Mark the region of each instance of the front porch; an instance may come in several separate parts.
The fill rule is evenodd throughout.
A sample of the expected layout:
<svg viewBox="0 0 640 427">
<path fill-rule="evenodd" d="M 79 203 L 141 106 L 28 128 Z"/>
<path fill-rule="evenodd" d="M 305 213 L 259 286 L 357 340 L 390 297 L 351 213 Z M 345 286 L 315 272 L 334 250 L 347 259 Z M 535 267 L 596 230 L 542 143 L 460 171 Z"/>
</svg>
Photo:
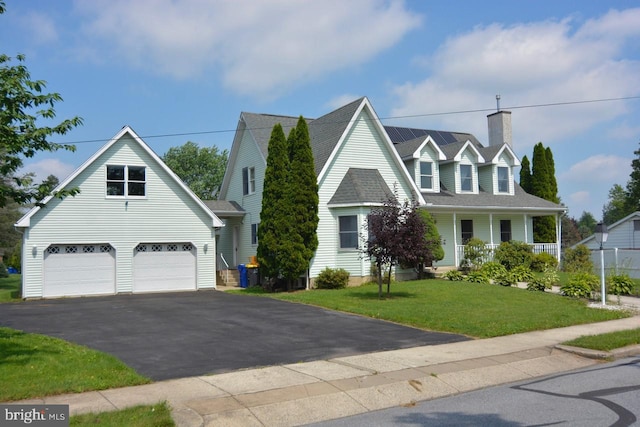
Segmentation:
<svg viewBox="0 0 640 427">
<path fill-rule="evenodd" d="M 560 253 L 559 249 L 560 247 L 559 243 L 530 243 L 530 245 L 534 254 L 537 254 L 545 252 L 553 256 L 560 261 Z M 487 255 L 483 261 L 488 262 L 492 261 L 495 251 L 499 246 L 499 244 L 485 244 L 485 248 L 487 249 Z M 465 246 L 458 244 L 456 247 L 456 266 L 459 266 L 461 261 L 464 259 L 464 250 Z"/>
</svg>

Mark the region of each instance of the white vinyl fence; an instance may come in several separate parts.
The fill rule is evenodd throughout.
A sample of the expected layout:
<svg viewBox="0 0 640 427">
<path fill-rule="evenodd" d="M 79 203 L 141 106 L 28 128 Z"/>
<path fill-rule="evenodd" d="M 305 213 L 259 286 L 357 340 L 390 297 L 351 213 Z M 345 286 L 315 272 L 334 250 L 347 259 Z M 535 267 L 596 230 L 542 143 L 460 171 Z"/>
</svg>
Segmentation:
<svg viewBox="0 0 640 427">
<path fill-rule="evenodd" d="M 626 273 L 633 278 L 640 278 L 640 249 L 632 249 L 604 248 L 604 265 L 606 274 Z M 591 251 L 591 256 L 593 263 L 595 272 L 600 272 L 601 265 L 600 250 L 596 249 Z"/>
</svg>

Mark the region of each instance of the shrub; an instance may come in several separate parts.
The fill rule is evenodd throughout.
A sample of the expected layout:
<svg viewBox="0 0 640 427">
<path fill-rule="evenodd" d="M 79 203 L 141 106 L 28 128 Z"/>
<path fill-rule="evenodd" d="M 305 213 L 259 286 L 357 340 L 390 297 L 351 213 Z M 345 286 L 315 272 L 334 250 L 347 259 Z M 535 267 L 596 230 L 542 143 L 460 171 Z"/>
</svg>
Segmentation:
<svg viewBox="0 0 640 427">
<path fill-rule="evenodd" d="M 498 275 L 506 273 L 506 268 L 501 264 L 493 261 L 483 264 L 480 270 L 481 271 L 487 274 L 490 279 L 495 279 Z"/>
<path fill-rule="evenodd" d="M 599 286 L 599 279 L 594 275 L 590 273 L 586 273 L 577 273 L 571 276 L 565 285 L 560 288 L 561 293 L 566 296 L 580 298 L 589 298 L 591 294 Z"/>
<path fill-rule="evenodd" d="M 529 267 L 524 265 L 520 265 L 513 268 L 510 272 L 513 278 L 517 282 L 527 282 L 533 280 L 534 276 Z"/>
<path fill-rule="evenodd" d="M 545 252 L 541 252 L 541 253 L 533 255 L 531 265 L 531 269 L 536 272 L 542 272 L 549 267 L 554 268 L 558 267 L 558 262 L 557 258 Z"/>
<path fill-rule="evenodd" d="M 532 262 L 533 254 L 531 245 L 523 242 L 511 241 L 506 242 L 502 242 L 495 251 L 494 260 L 495 261 L 503 265 L 507 270 L 511 270 L 517 266 L 523 265 L 529 267 Z"/>
<path fill-rule="evenodd" d="M 461 267 L 467 270 L 475 271 L 483 264 L 487 255 L 489 251 L 486 247 L 485 242 L 478 238 L 472 238 L 465 244 L 464 251 L 464 258 L 461 263 Z"/>
<path fill-rule="evenodd" d="M 612 275 L 607 278 L 607 282 L 608 290 L 611 294 L 618 295 L 627 295 L 631 294 L 634 285 L 632 280 L 628 274 L 623 273 L 623 274 Z"/>
<path fill-rule="evenodd" d="M 589 248 L 585 245 L 577 245 L 574 249 L 570 248 L 565 249 L 563 256 L 563 260 L 562 267 L 563 271 L 571 273 L 582 273 L 580 272 L 591 273 L 593 270 L 593 263 L 591 259 L 591 254 Z"/>
<path fill-rule="evenodd" d="M 500 285 L 503 286 L 510 286 L 514 285 L 518 282 L 517 281 L 512 273 L 512 272 L 504 270 L 506 271 L 498 275 L 494 278 L 494 284 Z"/>
<path fill-rule="evenodd" d="M 460 271 L 456 270 L 450 270 L 444 274 L 444 278 L 445 278 L 452 281 L 462 281 L 464 278 L 463 274 Z"/>
<path fill-rule="evenodd" d="M 487 273 L 481 270 L 477 270 L 479 271 L 474 271 L 469 273 L 466 280 L 469 282 L 474 283 L 489 284 L 490 282 L 490 278 Z"/>
<path fill-rule="evenodd" d="M 316 279 L 315 284 L 318 289 L 341 289 L 345 288 L 348 284 L 349 278 L 349 273 L 345 270 L 341 268 L 339 269 L 334 269 L 327 267 L 323 270 L 322 270 Z"/>
<path fill-rule="evenodd" d="M 9 277 L 9 274 L 5 265 L 3 264 L 5 263 L 0 262 L 0 278 L 5 278 Z"/>
<path fill-rule="evenodd" d="M 531 291 L 540 291 L 544 292 L 546 289 L 550 289 L 559 282 L 559 278 L 556 269 L 548 267 L 543 272 L 542 276 L 535 278 L 528 282 L 527 289 Z"/>
</svg>

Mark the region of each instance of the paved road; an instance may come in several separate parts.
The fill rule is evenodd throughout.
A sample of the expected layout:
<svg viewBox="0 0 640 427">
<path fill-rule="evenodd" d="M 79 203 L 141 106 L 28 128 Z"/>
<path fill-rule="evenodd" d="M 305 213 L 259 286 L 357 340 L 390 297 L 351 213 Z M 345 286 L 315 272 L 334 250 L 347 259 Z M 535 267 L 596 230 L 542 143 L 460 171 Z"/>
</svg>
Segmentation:
<svg viewBox="0 0 640 427">
<path fill-rule="evenodd" d="M 0 304 L 0 325 L 29 332 L 40 333 L 74 342 L 115 355 L 138 372 L 155 380 L 160 380 L 224 372 L 246 368 L 309 361 L 378 351 L 461 341 L 468 338 L 458 335 L 424 331 L 391 323 L 263 297 L 235 295 L 217 291 L 202 291 L 183 293 L 153 294 L 29 301 L 20 303 Z"/>
<path fill-rule="evenodd" d="M 463 394 L 457 396 L 419 403 L 414 407 L 399 407 L 312 425 L 321 427 L 428 426 L 489 426 L 502 427 L 525 426 L 567 426 L 594 427 L 611 426 L 620 427 L 640 425 L 640 358 L 626 358 L 613 363 L 599 365 L 582 370 Z"/>
</svg>

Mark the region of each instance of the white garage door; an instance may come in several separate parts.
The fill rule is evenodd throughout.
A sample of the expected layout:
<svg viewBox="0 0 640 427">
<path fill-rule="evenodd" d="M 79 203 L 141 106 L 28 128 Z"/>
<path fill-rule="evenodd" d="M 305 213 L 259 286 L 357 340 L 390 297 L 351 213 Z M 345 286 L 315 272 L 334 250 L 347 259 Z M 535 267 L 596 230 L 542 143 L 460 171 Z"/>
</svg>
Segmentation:
<svg viewBox="0 0 640 427">
<path fill-rule="evenodd" d="M 67 245 L 51 245 L 44 252 L 44 282 L 43 297 L 74 296 L 108 294 L 115 294 L 115 249 L 109 244 L 71 244 Z"/>
<path fill-rule="evenodd" d="M 135 248 L 134 255 L 133 279 L 134 292 L 152 292 L 182 290 L 196 290 L 196 260 L 195 247 L 189 243 L 141 243 Z"/>
</svg>

